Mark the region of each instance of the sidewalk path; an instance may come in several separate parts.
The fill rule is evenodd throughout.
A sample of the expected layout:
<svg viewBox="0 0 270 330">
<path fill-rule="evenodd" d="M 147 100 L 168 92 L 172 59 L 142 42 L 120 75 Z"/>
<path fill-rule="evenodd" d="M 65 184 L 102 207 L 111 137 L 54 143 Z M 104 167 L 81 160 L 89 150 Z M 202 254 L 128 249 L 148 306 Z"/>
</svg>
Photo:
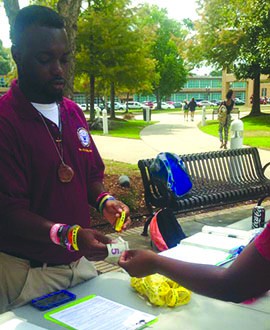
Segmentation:
<svg viewBox="0 0 270 330">
<path fill-rule="evenodd" d="M 178 155 L 219 150 L 220 143 L 218 138 L 204 133 L 198 129 L 197 125 L 201 120 L 201 114 L 195 115 L 195 122 L 184 121 L 182 113 L 172 113 L 152 114 L 151 120 L 158 121 L 158 123 L 147 127 L 141 131 L 141 140 L 108 137 L 106 136 L 93 136 L 95 142 L 102 157 L 107 159 L 135 164 L 141 159 L 149 158 L 153 158 L 160 152 L 165 151 L 177 153 Z M 259 150 L 261 160 L 263 165 L 270 161 L 270 151 Z M 270 165 L 267 170 L 266 174 L 270 179 Z"/>
</svg>

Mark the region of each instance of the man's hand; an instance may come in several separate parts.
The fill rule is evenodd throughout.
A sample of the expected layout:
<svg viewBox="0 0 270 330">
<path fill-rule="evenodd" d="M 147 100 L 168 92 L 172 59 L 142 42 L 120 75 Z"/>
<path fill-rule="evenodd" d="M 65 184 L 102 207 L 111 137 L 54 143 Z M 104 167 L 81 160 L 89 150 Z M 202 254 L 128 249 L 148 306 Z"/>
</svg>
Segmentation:
<svg viewBox="0 0 270 330">
<path fill-rule="evenodd" d="M 124 224 L 122 228 L 122 230 L 126 230 L 129 226 L 131 222 L 130 215 L 129 207 L 120 201 L 116 200 L 108 200 L 105 205 L 103 209 L 103 215 L 114 228 L 115 226 L 116 221 L 121 215 L 122 211 L 124 211 L 126 215 Z"/>
<path fill-rule="evenodd" d="M 104 260 L 108 255 L 107 247 L 106 244 L 108 244 L 112 242 L 110 238 L 95 230 L 82 228 L 78 232 L 78 244 L 79 250 L 87 259 L 91 261 L 95 261 Z"/>
</svg>

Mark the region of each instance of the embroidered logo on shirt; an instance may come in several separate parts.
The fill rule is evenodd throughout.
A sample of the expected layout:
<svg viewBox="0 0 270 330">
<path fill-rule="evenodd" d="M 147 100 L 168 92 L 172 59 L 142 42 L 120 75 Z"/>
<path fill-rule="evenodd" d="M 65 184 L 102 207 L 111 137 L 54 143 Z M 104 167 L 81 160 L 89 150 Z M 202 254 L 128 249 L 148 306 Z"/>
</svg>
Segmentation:
<svg viewBox="0 0 270 330">
<path fill-rule="evenodd" d="M 90 145 L 90 137 L 88 132 L 84 127 L 80 127 L 79 129 L 78 127 L 77 134 L 79 139 L 83 147 L 89 147 Z"/>
</svg>

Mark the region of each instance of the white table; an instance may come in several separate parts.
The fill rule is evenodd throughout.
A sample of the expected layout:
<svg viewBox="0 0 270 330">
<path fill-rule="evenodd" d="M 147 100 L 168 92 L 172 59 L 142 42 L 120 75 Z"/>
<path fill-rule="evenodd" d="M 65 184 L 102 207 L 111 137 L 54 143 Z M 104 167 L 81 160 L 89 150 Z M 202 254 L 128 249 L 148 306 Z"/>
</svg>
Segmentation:
<svg viewBox="0 0 270 330">
<path fill-rule="evenodd" d="M 150 306 L 135 293 L 129 284 L 129 276 L 124 273 L 111 272 L 102 275 L 96 278 L 78 286 L 71 290 L 76 294 L 78 298 L 93 294 L 97 294 L 123 304 L 158 316 L 158 322 L 152 325 L 150 329 L 169 330 L 179 330 L 183 329 L 192 330 L 210 330 L 214 329 L 225 330 L 237 330 L 241 329 L 250 330 L 257 330 L 270 329 L 270 311 L 260 311 L 247 305 L 228 303 L 205 297 L 193 293 L 190 304 L 174 308 L 162 308 Z M 40 312 L 28 305 L 12 311 L 18 316 L 25 318 L 32 323 L 51 330 L 63 329 L 62 327 L 43 318 L 44 312 Z M 261 298 L 253 305 L 270 306 L 270 296 Z"/>
<path fill-rule="evenodd" d="M 87 282 L 77 286 L 70 290 L 76 294 L 78 298 L 92 294 L 96 294 L 126 305 L 158 316 L 158 322 L 152 325 L 150 329 L 167 330 L 210 330 L 214 329 L 223 330 L 237 330 L 241 329 L 250 330 L 270 330 L 270 293 L 258 299 L 252 304 L 237 304 L 220 301 L 202 296 L 194 293 L 189 304 L 175 308 L 165 308 L 149 306 L 146 301 L 142 300 L 130 286 L 129 281 L 129 277 L 126 273 L 116 272 L 109 272 Z M 51 330 L 64 329 L 60 326 L 44 319 L 44 312 L 37 311 L 29 305 L 26 305 L 13 311 L 17 316 L 25 318 L 32 323 Z M 248 218 L 229 226 L 238 229 L 249 229 L 251 220 Z M 270 209 L 267 212 L 267 220 L 270 215 Z"/>
</svg>

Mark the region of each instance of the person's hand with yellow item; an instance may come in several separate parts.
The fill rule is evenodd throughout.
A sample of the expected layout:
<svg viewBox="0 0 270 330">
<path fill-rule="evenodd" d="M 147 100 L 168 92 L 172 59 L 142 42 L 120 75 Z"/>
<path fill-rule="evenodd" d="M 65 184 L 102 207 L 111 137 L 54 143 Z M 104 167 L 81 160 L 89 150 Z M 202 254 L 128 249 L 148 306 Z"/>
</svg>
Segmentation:
<svg viewBox="0 0 270 330">
<path fill-rule="evenodd" d="M 104 206 L 103 211 L 103 215 L 111 225 L 115 228 L 117 223 L 117 220 L 123 218 L 124 216 L 124 221 L 122 226 L 121 226 L 120 230 L 116 230 L 119 231 L 126 230 L 130 225 L 131 224 L 130 213 L 129 207 L 122 202 L 118 200 L 108 200 Z"/>
</svg>

